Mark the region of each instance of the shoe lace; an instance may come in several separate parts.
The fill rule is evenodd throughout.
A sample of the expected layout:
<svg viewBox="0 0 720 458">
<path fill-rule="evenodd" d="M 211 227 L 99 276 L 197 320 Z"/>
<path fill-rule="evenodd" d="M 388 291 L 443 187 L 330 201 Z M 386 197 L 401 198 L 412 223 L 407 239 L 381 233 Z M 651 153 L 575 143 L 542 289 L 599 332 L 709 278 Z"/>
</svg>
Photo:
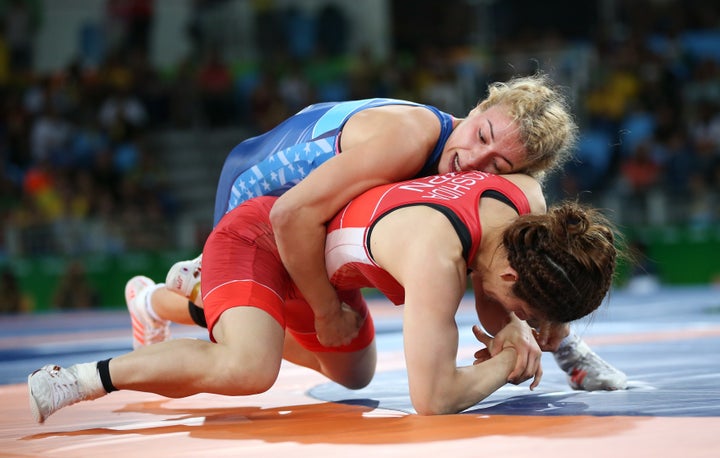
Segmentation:
<svg viewBox="0 0 720 458">
<path fill-rule="evenodd" d="M 152 321 L 152 324 L 144 328 L 146 340 L 153 341 L 159 337 L 164 339 L 167 335 L 169 331 L 169 322 L 167 321 L 160 322 L 156 321 Z"/>
<path fill-rule="evenodd" d="M 56 376 L 59 380 L 53 386 L 52 394 L 53 410 L 75 402 L 80 394 L 77 380 L 68 380 L 68 377 L 56 371 Z"/>
</svg>

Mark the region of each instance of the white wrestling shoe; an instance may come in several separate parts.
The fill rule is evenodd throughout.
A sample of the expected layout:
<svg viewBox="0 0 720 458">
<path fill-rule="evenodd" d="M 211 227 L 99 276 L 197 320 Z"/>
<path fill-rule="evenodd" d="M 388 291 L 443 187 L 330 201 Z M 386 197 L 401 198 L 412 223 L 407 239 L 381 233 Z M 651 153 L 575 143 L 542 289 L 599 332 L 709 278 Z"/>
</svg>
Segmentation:
<svg viewBox="0 0 720 458">
<path fill-rule="evenodd" d="M 627 377 L 624 373 L 613 367 L 590 349 L 588 345 L 577 336 L 573 334 L 553 355 L 558 365 L 567 375 L 568 383 L 572 389 L 588 391 L 605 390 L 610 391 L 627 389 Z"/>
<path fill-rule="evenodd" d="M 52 414 L 62 408 L 84 400 L 96 399 L 104 394 L 104 390 L 92 392 L 83 388 L 83 384 L 75 366 L 66 369 L 56 365 L 47 365 L 29 374 L 28 379 L 28 384 L 30 407 L 31 413 L 36 422 L 42 423 Z"/>
<path fill-rule="evenodd" d="M 131 317 L 133 332 L 133 349 L 165 341 L 170 338 L 170 320 L 157 320 L 150 315 L 147 309 L 147 296 L 155 284 L 150 278 L 143 276 L 135 276 L 128 281 L 125 288 L 125 294 L 126 304 L 130 313 Z"/>
<path fill-rule="evenodd" d="M 199 296 L 200 290 L 201 272 L 202 254 L 192 260 L 181 261 L 174 264 L 169 271 L 166 277 L 166 288 L 182 295 L 195 304 Z"/>
</svg>

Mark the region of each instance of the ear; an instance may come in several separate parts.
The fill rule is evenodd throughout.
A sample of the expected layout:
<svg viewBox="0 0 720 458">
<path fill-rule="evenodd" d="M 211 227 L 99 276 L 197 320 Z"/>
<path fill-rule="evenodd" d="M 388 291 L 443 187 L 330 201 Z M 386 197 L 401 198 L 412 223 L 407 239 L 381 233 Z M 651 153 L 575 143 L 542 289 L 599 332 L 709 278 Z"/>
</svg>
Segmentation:
<svg viewBox="0 0 720 458">
<path fill-rule="evenodd" d="M 505 281 L 514 282 L 518 280 L 518 274 L 512 267 L 508 266 L 503 270 L 503 271 L 500 276 Z"/>
</svg>

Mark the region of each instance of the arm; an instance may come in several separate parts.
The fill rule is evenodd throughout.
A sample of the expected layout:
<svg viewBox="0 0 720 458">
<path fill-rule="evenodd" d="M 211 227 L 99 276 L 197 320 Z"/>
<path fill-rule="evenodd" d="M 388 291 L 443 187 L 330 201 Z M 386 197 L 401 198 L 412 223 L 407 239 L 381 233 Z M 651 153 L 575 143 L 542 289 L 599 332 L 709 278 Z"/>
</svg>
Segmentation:
<svg viewBox="0 0 720 458">
<path fill-rule="evenodd" d="M 299 289 L 315 313 L 318 338 L 324 345 L 333 346 L 348 343 L 357 333 L 360 323 L 359 317 L 347 307 L 343 307 L 328 279 L 324 259 L 324 251 L 326 231 L 325 224 L 349 201 L 371 187 L 412 177 L 420 170 L 439 134 L 439 123 L 432 113 L 422 108 L 393 106 L 363 111 L 349 120 L 342 132 L 342 153 L 326 162 L 278 199 L 270 215 L 281 259 Z"/>
<path fill-rule="evenodd" d="M 540 382 L 542 375 L 541 359 L 542 353 L 540 348 L 533 335 L 533 331 L 527 323 L 519 319 L 512 313 L 507 311 L 498 303 L 488 299 L 483 293 L 482 284 L 477 274 L 472 273 L 471 278 L 475 299 L 475 305 L 479 320 L 485 330 L 495 337 L 493 347 L 488 349 L 493 357 L 505 348 L 511 348 L 515 351 L 516 357 L 513 369 L 507 379 L 514 383 L 520 383 L 530 378 L 535 378 L 530 388 L 534 389 Z"/>
<path fill-rule="evenodd" d="M 459 412 L 477 403 L 505 384 L 515 364 L 515 351 L 511 348 L 503 349 L 487 361 L 464 367 L 457 367 L 458 331 L 454 317 L 465 291 L 467 266 L 462 256 L 462 246 L 448 220 L 437 211 L 424 207 L 409 207 L 396 211 L 385 217 L 375 226 L 371 241 L 373 253 L 376 261 L 405 287 L 404 321 L 403 326 L 404 344 L 411 398 L 414 407 L 419 414 L 445 414 Z"/>
<path fill-rule="evenodd" d="M 478 317 L 483 327 L 495 337 L 493 355 L 498 351 L 506 346 L 512 346 L 517 351 L 517 362 L 509 379 L 515 383 L 519 383 L 534 376 L 535 380 L 531 386 L 531 390 L 538 385 L 542 376 L 541 359 L 541 349 L 533 335 L 533 331 L 527 323 L 518 319 L 516 315 L 506 310 L 498 303 L 488 298 L 484 293 L 480 276 L 472 272 L 471 277 L 475 299 L 475 304 Z M 534 179 L 528 176 L 520 174 L 504 175 L 504 178 L 512 182 L 522 190 L 528 201 L 531 213 L 536 214 L 546 213 L 546 205 L 540 184 Z M 518 215 L 506 205 L 490 199 L 482 199 L 480 209 L 482 221 L 498 221 L 515 219 Z"/>
</svg>

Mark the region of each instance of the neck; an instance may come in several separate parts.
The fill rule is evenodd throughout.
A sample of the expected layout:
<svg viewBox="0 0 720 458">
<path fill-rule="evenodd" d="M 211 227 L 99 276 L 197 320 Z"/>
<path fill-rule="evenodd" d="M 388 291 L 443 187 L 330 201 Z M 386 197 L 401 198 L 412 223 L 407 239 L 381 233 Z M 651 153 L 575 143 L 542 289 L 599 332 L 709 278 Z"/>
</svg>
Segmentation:
<svg viewBox="0 0 720 458">
<path fill-rule="evenodd" d="M 489 198 L 481 198 L 480 202 L 479 215 L 482 228 L 482 237 L 476 257 L 473 261 L 472 268 L 477 270 L 489 268 L 494 259 L 499 256 L 503 256 L 505 252 L 502 246 L 502 238 L 505 230 L 518 216 L 516 212 L 508 205 L 495 199 Z"/>
</svg>

